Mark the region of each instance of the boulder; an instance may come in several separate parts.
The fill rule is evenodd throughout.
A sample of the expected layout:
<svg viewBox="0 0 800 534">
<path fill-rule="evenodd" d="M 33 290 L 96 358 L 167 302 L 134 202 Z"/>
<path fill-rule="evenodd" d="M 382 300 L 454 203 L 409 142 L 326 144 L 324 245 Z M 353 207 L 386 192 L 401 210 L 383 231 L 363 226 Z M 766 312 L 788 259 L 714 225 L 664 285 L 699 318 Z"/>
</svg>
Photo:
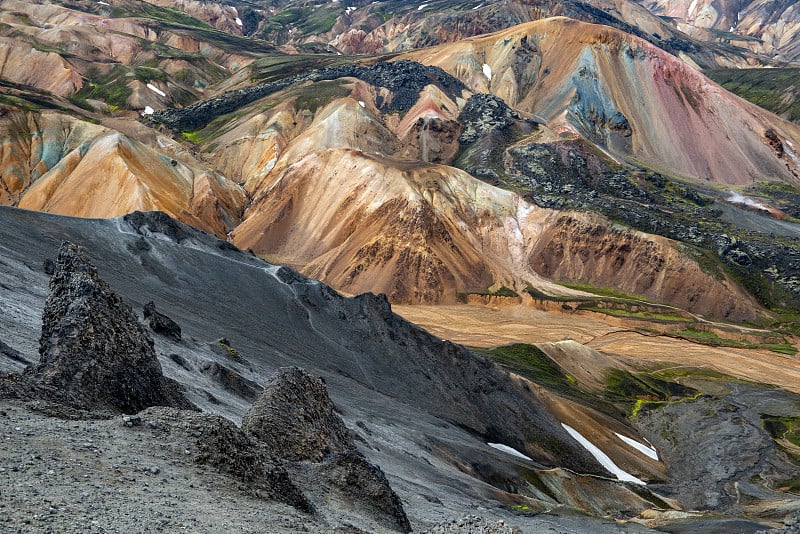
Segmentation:
<svg viewBox="0 0 800 534">
<path fill-rule="evenodd" d="M 144 306 L 143 314 L 144 319 L 152 331 L 163 336 L 176 341 L 181 341 L 181 328 L 176 322 L 166 315 L 156 310 L 155 302 L 151 301 Z"/>
<path fill-rule="evenodd" d="M 304 370 L 297 367 L 281 368 L 270 380 L 266 387 L 243 419 L 241 428 L 269 446 L 270 450 L 279 457 L 293 461 L 322 461 L 334 454 L 356 450 L 353 438 L 341 419 L 334 412 L 334 406 L 321 379 L 313 377 Z"/>
<path fill-rule="evenodd" d="M 209 376 L 225 390 L 249 401 L 255 401 L 259 394 L 263 389 L 260 385 L 255 382 L 244 377 L 235 370 L 213 361 L 207 361 L 201 367 L 201 372 Z"/>
</svg>

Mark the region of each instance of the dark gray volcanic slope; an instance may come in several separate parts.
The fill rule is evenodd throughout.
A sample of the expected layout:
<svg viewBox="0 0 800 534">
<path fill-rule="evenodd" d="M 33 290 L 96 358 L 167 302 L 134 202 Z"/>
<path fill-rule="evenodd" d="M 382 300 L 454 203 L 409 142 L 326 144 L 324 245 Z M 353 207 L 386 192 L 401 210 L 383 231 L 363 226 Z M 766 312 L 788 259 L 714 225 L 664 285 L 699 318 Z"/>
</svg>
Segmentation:
<svg viewBox="0 0 800 534">
<path fill-rule="evenodd" d="M 486 441 L 501 442 L 522 450 L 543 465 L 568 467 L 576 471 L 606 475 L 602 467 L 563 432 L 559 423 L 527 392 L 489 361 L 434 337 L 392 313 L 384 297 L 365 295 L 350 299 L 287 268 L 273 266 L 212 237 L 175 222 L 160 213 L 136 214 L 113 220 L 84 220 L 0 207 L 0 303 L 2 307 L 0 369 L 21 371 L 23 359 L 34 362 L 50 270 L 61 240 L 69 240 L 86 248 L 101 277 L 139 313 L 150 300 L 181 327 L 182 340 L 154 334 L 155 347 L 166 375 L 185 385 L 187 398 L 205 410 L 224 415 L 238 422 L 251 403 L 233 387 L 226 388 L 202 370 L 224 366 L 244 380 L 262 384 L 279 366 L 298 365 L 323 378 L 347 426 L 363 431 L 366 456 L 384 469 L 414 522 L 447 519 L 473 511 L 476 501 L 484 504 L 486 514 L 510 515 L 495 499 L 503 492 L 457 470 L 435 453 L 436 443 L 457 443 L 500 465 L 537 464 L 509 458 L 485 446 Z M 581 519 L 557 519 L 579 531 L 616 532 L 624 527 Z M 554 520 L 543 518 L 513 518 L 542 528 Z"/>
</svg>

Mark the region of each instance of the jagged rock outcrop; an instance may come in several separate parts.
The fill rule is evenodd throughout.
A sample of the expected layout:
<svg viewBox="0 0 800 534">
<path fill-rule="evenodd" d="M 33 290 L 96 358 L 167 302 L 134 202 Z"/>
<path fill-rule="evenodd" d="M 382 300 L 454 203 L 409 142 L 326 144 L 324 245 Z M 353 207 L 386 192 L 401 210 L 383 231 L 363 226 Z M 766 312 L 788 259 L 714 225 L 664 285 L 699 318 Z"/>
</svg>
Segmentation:
<svg viewBox="0 0 800 534">
<path fill-rule="evenodd" d="M 297 462 L 311 461 L 312 466 L 305 465 L 323 485 L 323 491 L 331 491 L 347 506 L 356 507 L 386 527 L 410 533 L 411 527 L 399 498 L 394 492 L 381 469 L 371 463 L 357 450 L 351 433 L 334 411 L 334 406 L 321 379 L 313 377 L 300 367 L 281 368 L 272 378 L 265 390 L 244 417 L 241 428 L 265 444 L 273 454 L 284 459 Z"/>
<path fill-rule="evenodd" d="M 302 511 L 313 512 L 313 507 L 294 483 L 280 460 L 275 457 L 264 444 L 248 435 L 228 420 L 218 416 L 204 415 L 199 417 L 194 426 L 194 435 L 196 439 L 197 452 L 195 462 L 212 466 L 243 481 L 248 489 L 258 497 L 284 502 Z"/>
<path fill-rule="evenodd" d="M 385 475 L 381 469 L 370 462 L 358 451 L 349 451 L 335 456 L 323 464 L 320 470 L 320 476 L 348 500 L 361 509 L 370 512 L 373 517 L 390 528 L 404 532 L 411 532 L 411 527 L 399 498 L 391 488 Z"/>
<path fill-rule="evenodd" d="M 189 226 L 174 219 L 165 213 L 158 211 L 135 211 L 123 216 L 123 220 L 130 225 L 135 232 L 145 237 L 155 234 L 160 234 L 177 243 L 181 243 L 182 241 L 191 237 L 193 229 Z"/>
<path fill-rule="evenodd" d="M 310 460 L 317 462 L 324 460 L 334 454 L 355 451 L 355 444 L 349 431 L 341 420 L 334 412 L 334 406 L 321 379 L 313 377 L 298 367 L 282 368 L 271 378 L 264 391 L 242 420 L 242 428 L 268 445 L 275 454 L 287 460 L 296 461 Z"/>
<path fill-rule="evenodd" d="M 468 144 L 475 141 L 485 134 L 495 130 L 502 130 L 507 128 L 516 120 L 520 119 L 519 114 L 512 110 L 500 97 L 487 93 L 481 93 L 472 95 L 457 118 L 464 128 L 458 140 L 463 144 Z"/>
<path fill-rule="evenodd" d="M 40 364 L 25 370 L 25 375 L 49 398 L 80 409 L 135 413 L 147 407 L 159 405 L 191 408 L 191 404 L 179 391 L 175 383 L 165 378 L 153 347 L 153 341 L 138 322 L 130 307 L 102 280 L 83 249 L 71 242 L 64 242 L 60 249 L 43 314 L 43 323 L 40 341 Z"/>
<path fill-rule="evenodd" d="M 179 325 L 168 316 L 156 310 L 155 302 L 151 301 L 144 306 L 143 315 L 145 321 L 154 332 L 175 341 L 181 341 L 181 329 Z"/>
</svg>

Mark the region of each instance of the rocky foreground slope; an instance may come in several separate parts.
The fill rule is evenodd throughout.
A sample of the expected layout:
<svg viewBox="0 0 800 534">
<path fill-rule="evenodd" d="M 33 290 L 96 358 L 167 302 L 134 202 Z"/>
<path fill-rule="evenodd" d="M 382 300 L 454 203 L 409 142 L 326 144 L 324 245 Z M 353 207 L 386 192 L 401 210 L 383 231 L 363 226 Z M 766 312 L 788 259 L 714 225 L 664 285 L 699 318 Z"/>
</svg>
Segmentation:
<svg viewBox="0 0 800 534">
<path fill-rule="evenodd" d="M 273 266 L 159 214 L 136 213 L 122 219 L 85 221 L 4 208 L 0 222 L 4 238 L 3 301 L 9 312 L 0 323 L 4 369 L 2 411 L 12 424 L 2 426 L 8 444 L 1 461 L 12 510 L 2 515 L 10 527 L 72 528 L 76 521 L 96 521 L 99 530 L 130 529 L 132 516 L 106 512 L 147 495 L 150 526 L 207 528 L 220 525 L 219 505 L 243 511 L 226 522 L 254 532 L 267 516 L 278 531 L 356 527 L 370 531 L 407 528 L 399 505 L 416 531 L 469 514 L 478 505 L 488 521 L 502 520 L 529 531 L 545 528 L 598 532 L 641 531 L 640 527 L 534 513 L 582 510 L 592 515 L 648 521 L 671 509 L 698 508 L 781 521 L 797 503 L 773 483 L 745 487 L 743 479 L 787 480 L 794 466 L 763 428 L 760 414 L 789 421 L 796 396 L 771 391 L 769 408 L 723 420 L 743 422 L 762 458 L 746 468 L 735 455 L 706 460 L 714 474 L 691 482 L 699 500 L 686 500 L 685 477 L 669 467 L 698 435 L 657 408 L 633 427 L 615 411 L 601 413 L 603 402 L 589 407 L 567 390 L 542 388 L 534 375 L 510 374 L 486 358 L 437 339 L 394 315 L 383 297 L 364 295 L 350 300 L 286 268 Z M 163 374 L 181 384 L 185 397 L 206 413 L 150 407 L 135 418 L 77 421 L 100 413 L 86 410 L 96 404 L 65 406 L 55 397 L 27 387 L 25 377 L 36 383 L 38 375 L 22 370 L 35 362 L 41 331 L 41 309 L 45 310 L 49 274 L 55 267 L 54 292 L 69 265 L 77 280 L 94 271 L 67 245 L 59 262 L 51 263 L 63 238 L 83 243 L 100 275 L 135 309 L 146 306 L 152 318 L 152 301 L 181 327 L 181 335 L 147 334 L 137 325 L 109 331 L 97 326 L 88 342 L 103 345 L 106 334 L 152 338 Z M 617 465 L 649 485 L 619 482 L 565 430 L 564 422 L 600 444 Z M 642 444 L 669 420 L 673 440 L 662 443 L 656 461 L 616 438 L 614 431 Z M 73 503 L 81 487 L 100 495 L 86 506 Z M 48 500 L 31 489 L 33 479 L 57 489 Z M 326 385 L 295 369 L 266 378 L 287 365 L 298 365 L 323 378 Z M 199 507 L 176 504 L 171 513 L 154 518 L 163 503 L 187 501 Z M 515 449 L 526 458 L 487 446 L 487 442 Z M 748 495 L 746 502 L 733 498 L 731 487 Z M 711 437 L 721 423 L 703 422 Z M 691 411 L 691 397 L 673 406 Z M 59 454 L 42 454 L 44 443 Z M 708 399 L 725 396 L 711 388 Z M 84 433 L 78 442 L 68 428 Z M 97 363 L 114 362 L 98 354 Z"/>
</svg>

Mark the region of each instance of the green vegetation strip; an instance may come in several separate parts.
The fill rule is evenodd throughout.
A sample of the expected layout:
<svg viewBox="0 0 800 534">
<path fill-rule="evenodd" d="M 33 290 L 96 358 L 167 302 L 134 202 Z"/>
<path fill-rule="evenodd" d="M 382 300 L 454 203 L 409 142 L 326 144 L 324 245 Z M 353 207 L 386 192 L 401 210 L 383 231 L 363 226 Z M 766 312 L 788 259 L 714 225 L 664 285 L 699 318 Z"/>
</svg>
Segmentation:
<svg viewBox="0 0 800 534">
<path fill-rule="evenodd" d="M 706 75 L 729 91 L 765 109 L 794 121 L 800 120 L 800 68 L 771 68 L 769 69 L 726 69 L 705 71 Z"/>
<path fill-rule="evenodd" d="M 682 330 L 666 332 L 664 335 L 677 338 L 684 339 L 706 345 L 718 347 L 725 347 L 751 349 L 762 349 L 788 355 L 794 355 L 798 352 L 796 348 L 784 339 L 782 342 L 766 342 L 755 343 L 720 337 L 716 333 L 698 328 L 689 327 Z"/>
<path fill-rule="evenodd" d="M 500 288 L 493 291 L 486 290 L 477 292 L 460 292 L 456 294 L 458 302 L 467 303 L 469 295 L 474 295 L 494 297 L 499 297 L 518 298 L 520 294 L 507 287 L 503 286 Z"/>
<path fill-rule="evenodd" d="M 682 316 L 678 313 L 662 312 L 653 312 L 646 310 L 634 310 L 623 308 L 600 307 L 589 305 L 580 305 L 578 309 L 602 313 L 616 317 L 649 320 L 663 322 L 694 322 L 693 319 Z"/>
<path fill-rule="evenodd" d="M 610 401 L 627 405 L 631 418 L 635 418 L 643 408 L 651 409 L 670 403 L 697 399 L 702 394 L 693 388 L 646 373 L 634 373 L 617 369 L 612 369 L 607 373 L 605 383 L 605 395 Z"/>
<path fill-rule="evenodd" d="M 540 349 L 534 345 L 520 343 L 495 348 L 484 352 L 500 363 L 510 368 L 521 375 L 536 383 L 562 393 L 584 396 L 577 388 L 577 380 L 568 374 Z"/>
<path fill-rule="evenodd" d="M 601 287 L 583 283 L 565 282 L 559 282 L 561 286 L 593 294 L 593 296 L 581 297 L 550 296 L 529 286 L 526 291 L 533 299 L 552 301 L 564 303 L 565 309 L 575 309 L 595 312 L 617 317 L 672 323 L 692 323 L 696 320 L 682 312 L 660 304 L 651 303 L 642 297 L 625 293 L 610 287 Z"/>
</svg>

